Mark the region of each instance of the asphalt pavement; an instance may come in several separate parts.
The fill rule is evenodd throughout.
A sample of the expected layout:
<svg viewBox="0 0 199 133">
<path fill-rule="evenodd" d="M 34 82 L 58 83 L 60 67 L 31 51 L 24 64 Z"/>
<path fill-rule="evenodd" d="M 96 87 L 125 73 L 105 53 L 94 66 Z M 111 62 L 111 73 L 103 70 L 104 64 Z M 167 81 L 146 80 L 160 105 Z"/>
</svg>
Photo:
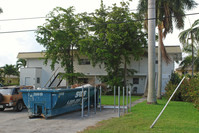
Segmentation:
<svg viewBox="0 0 199 133">
<path fill-rule="evenodd" d="M 0 133 L 75 133 L 81 131 L 90 126 L 94 126 L 100 121 L 109 119 L 114 117 L 118 117 L 118 113 L 116 111 L 115 113 L 113 109 L 102 109 L 101 113 L 98 108 L 98 110 L 97 111 L 95 115 L 93 108 L 91 111 L 89 116 L 81 117 L 81 111 L 79 111 L 73 112 L 50 118 L 51 119 L 37 118 L 30 119 L 29 120 L 27 108 L 21 112 L 16 112 L 10 109 L 6 109 L 5 111 L 1 112 L 0 113 Z M 139 100 L 132 103 L 132 106 L 140 102 L 142 102 L 147 98 L 143 98 Z M 87 115 L 86 111 L 84 115 Z"/>
</svg>

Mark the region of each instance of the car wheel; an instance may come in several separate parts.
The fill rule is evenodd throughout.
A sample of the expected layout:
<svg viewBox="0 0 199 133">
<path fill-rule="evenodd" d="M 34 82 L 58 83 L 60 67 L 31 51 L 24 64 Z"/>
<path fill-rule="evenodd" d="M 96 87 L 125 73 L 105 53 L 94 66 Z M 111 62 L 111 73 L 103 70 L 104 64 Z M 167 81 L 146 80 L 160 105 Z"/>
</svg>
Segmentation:
<svg viewBox="0 0 199 133">
<path fill-rule="evenodd" d="M 5 108 L 0 108 L 0 111 L 4 111 Z"/>
<path fill-rule="evenodd" d="M 19 101 L 16 106 L 16 109 L 14 109 L 18 112 L 21 112 L 23 110 L 23 106 L 24 106 L 22 101 Z"/>
</svg>

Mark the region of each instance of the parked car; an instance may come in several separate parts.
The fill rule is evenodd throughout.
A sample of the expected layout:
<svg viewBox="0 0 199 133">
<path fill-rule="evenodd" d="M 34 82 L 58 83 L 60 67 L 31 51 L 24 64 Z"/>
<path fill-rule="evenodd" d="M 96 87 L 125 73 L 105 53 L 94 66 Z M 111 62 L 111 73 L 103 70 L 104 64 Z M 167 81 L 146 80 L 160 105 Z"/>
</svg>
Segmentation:
<svg viewBox="0 0 199 133">
<path fill-rule="evenodd" d="M 22 92 L 18 91 L 21 89 L 31 89 L 34 87 L 30 86 L 11 86 L 7 87 L 0 87 L 0 111 L 4 111 L 5 108 L 12 108 L 16 111 L 19 112 L 23 110 L 24 106 L 23 98 L 22 96 Z"/>
</svg>

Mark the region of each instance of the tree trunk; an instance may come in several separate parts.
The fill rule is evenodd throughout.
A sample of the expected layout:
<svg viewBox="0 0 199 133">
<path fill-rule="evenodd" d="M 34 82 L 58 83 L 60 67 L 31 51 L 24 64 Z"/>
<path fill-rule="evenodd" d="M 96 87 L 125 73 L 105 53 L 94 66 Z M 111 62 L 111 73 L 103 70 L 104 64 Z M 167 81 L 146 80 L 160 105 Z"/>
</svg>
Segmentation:
<svg viewBox="0 0 199 133">
<path fill-rule="evenodd" d="M 155 0 L 148 0 L 148 31 L 148 82 L 148 92 L 147 103 L 150 104 L 155 104 L 157 103 L 156 98 L 155 81 L 155 35 L 156 19 L 155 21 L 156 16 L 155 11 L 156 11 Z"/>
<path fill-rule="evenodd" d="M 159 99 L 163 98 L 161 96 L 162 80 L 162 55 L 161 51 L 162 47 L 161 43 L 162 41 L 162 34 L 161 36 L 162 32 L 161 26 L 159 27 L 158 25 L 158 40 L 159 38 L 158 43 L 158 84 L 157 95 L 158 100 Z"/>
</svg>

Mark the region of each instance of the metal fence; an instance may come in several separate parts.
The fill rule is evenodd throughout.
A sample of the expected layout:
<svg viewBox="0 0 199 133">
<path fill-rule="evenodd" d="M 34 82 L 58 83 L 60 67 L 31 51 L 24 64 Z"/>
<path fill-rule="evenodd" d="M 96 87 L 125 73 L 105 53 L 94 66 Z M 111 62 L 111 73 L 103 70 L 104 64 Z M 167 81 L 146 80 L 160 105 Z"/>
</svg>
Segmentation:
<svg viewBox="0 0 199 133">
<path fill-rule="evenodd" d="M 114 103 L 111 103 L 114 105 L 102 105 L 101 100 L 102 102 L 102 88 L 103 87 L 99 86 L 98 90 L 95 85 L 94 90 L 94 114 L 96 114 L 97 110 L 101 112 L 102 110 L 102 108 L 106 108 L 113 109 L 113 110 L 116 114 L 116 110 L 118 113 L 118 117 L 120 117 L 122 113 L 123 114 L 128 113 L 128 108 L 131 112 L 131 101 L 132 87 L 127 86 L 125 87 L 114 87 L 110 89 L 113 90 L 113 95 L 110 95 L 114 97 Z M 84 86 L 82 89 L 82 102 L 81 113 L 81 117 L 89 116 L 91 111 L 90 98 L 90 86 L 88 89 L 88 93 L 87 97 L 84 97 L 84 88 L 85 90 Z M 85 115 L 85 107 L 84 103 L 85 99 L 88 100 L 87 111 L 87 115 Z M 116 106 L 116 99 L 118 100 L 118 104 Z M 122 104 L 121 102 L 122 99 Z M 126 99 L 126 104 L 125 102 Z"/>
</svg>

